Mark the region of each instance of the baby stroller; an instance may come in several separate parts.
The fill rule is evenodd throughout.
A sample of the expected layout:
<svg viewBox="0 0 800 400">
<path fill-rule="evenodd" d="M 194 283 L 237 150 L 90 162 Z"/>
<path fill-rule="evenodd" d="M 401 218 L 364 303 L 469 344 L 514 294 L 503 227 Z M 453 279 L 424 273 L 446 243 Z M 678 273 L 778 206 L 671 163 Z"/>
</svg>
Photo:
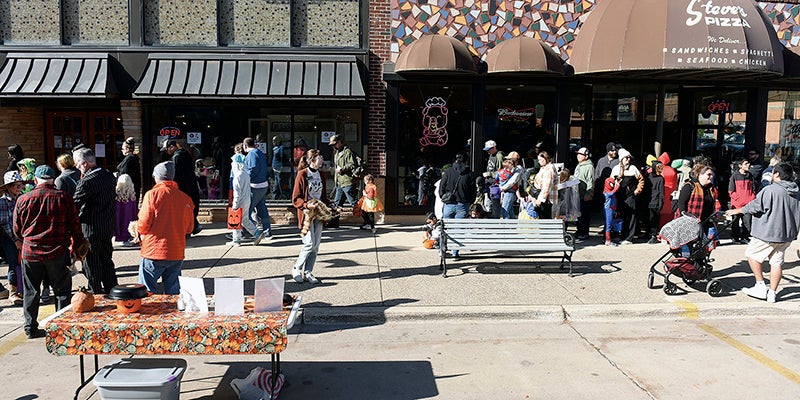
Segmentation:
<svg viewBox="0 0 800 400">
<path fill-rule="evenodd" d="M 686 285 L 692 286 L 698 281 L 706 281 L 705 290 L 710 296 L 718 296 L 722 291 L 722 282 L 711 277 L 713 259 L 709 256 L 716 247 L 718 243 L 717 225 L 721 222 L 725 223 L 719 228 L 723 230 L 730 225 L 722 212 L 716 212 L 703 222 L 691 215 L 683 215 L 664 225 L 659 234 L 659 238 L 663 240 L 669 245 L 670 249 L 651 266 L 647 283 L 648 288 L 653 289 L 656 274 L 664 277 L 663 291 L 668 295 L 674 295 L 679 287 L 674 283 L 670 282 L 670 276 L 680 277 Z M 713 223 L 713 227 L 709 229 L 708 234 L 704 235 L 702 227 L 706 223 Z M 663 264 L 664 273 L 659 272 L 657 267 L 659 263 Z"/>
</svg>

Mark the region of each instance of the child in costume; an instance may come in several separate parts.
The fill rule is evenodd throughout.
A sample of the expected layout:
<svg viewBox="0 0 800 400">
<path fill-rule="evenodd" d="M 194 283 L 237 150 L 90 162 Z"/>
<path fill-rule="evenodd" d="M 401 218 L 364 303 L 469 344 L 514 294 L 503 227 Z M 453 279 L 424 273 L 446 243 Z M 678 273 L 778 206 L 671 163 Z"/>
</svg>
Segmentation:
<svg viewBox="0 0 800 400">
<path fill-rule="evenodd" d="M 616 177 L 610 177 L 605 179 L 603 193 L 605 198 L 604 203 L 605 236 L 605 245 L 608 246 L 612 245 L 611 238 L 611 234 L 613 230 L 614 221 L 614 217 L 617 207 L 616 193 L 619 187 Z"/>
</svg>

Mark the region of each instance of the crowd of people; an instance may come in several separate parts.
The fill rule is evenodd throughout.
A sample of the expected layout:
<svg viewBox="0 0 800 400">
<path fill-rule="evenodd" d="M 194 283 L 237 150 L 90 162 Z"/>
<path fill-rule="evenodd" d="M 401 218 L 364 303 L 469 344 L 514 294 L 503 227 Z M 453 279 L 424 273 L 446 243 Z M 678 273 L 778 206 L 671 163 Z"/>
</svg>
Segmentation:
<svg viewBox="0 0 800 400">
<path fill-rule="evenodd" d="M 529 168 L 521 164 L 519 154 L 512 152 L 506 155 L 498 149 L 496 141 L 488 140 L 483 149 L 488 156 L 484 173 L 475 174 L 470 170 L 465 154 L 457 154 L 453 163 L 443 167 L 441 180 L 435 184 L 436 202 L 441 202 L 441 212 L 436 204 L 433 213 L 426 216 L 428 225 L 425 240 L 433 247 L 434 221 L 443 218 L 478 218 L 485 214 L 487 218 L 520 219 L 541 219 L 560 218 L 576 224 L 575 238 L 578 243 L 589 239 L 591 215 L 598 210 L 602 210 L 603 226 L 600 232 L 607 246 L 625 246 L 640 240 L 654 245 L 661 242 L 658 233 L 665 224 L 681 215 L 692 215 L 700 222 L 705 233 L 715 225 L 711 216 L 725 209 L 732 220 L 732 241 L 748 245 L 745 255 L 756 278 L 756 286 L 745 290 L 748 295 L 774 303 L 785 249 L 796 238 L 800 217 L 797 207 L 800 201 L 795 175 L 791 166 L 774 157 L 767 168 L 761 165 L 759 152 L 752 150 L 744 157 L 733 161 L 730 171 L 720 174 L 710 159 L 704 156 L 672 161 L 667 153 L 643 156 L 644 165 L 637 165 L 635 157 L 618 143 L 611 142 L 606 145 L 606 153 L 593 165 L 587 147 L 577 149 L 575 156 L 578 163 L 572 175 L 563 165 L 556 166 L 547 150 L 538 151 L 536 164 Z M 769 260 L 771 279 L 769 289 L 764 284 L 760 265 Z M 778 229 L 766 229 L 769 224 L 777 225 Z"/>
</svg>

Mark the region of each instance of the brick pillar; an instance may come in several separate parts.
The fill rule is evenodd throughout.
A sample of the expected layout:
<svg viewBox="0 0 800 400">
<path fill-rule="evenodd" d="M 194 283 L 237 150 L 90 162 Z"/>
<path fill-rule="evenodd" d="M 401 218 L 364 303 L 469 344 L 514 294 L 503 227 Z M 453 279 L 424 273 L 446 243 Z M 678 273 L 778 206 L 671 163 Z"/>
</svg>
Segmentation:
<svg viewBox="0 0 800 400">
<path fill-rule="evenodd" d="M 370 2 L 369 9 L 369 80 L 368 84 L 369 102 L 367 153 L 367 161 L 369 166 L 377 166 L 378 170 L 372 170 L 378 188 L 378 196 L 382 203 L 386 205 L 385 190 L 385 177 L 387 173 L 386 158 L 386 86 L 382 78 L 383 72 L 383 64 L 391 60 L 390 44 L 392 40 L 391 31 L 391 1 L 380 1 L 378 2 Z M 383 224 L 383 213 L 375 217 Z"/>
<path fill-rule="evenodd" d="M 378 170 L 371 171 L 377 176 L 386 176 L 386 130 L 385 126 L 386 116 L 386 86 L 382 79 L 382 72 L 383 63 L 390 61 L 391 25 L 391 2 L 387 1 L 370 2 L 369 11 L 369 104 L 367 152 L 369 166 L 378 166 Z"/>
</svg>

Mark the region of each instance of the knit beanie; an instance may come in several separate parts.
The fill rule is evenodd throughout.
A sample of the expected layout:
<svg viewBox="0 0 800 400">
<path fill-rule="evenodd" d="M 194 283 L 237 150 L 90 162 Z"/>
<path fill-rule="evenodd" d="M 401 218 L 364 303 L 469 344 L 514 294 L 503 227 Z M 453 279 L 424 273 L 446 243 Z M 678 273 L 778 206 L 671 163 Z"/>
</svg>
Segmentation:
<svg viewBox="0 0 800 400">
<path fill-rule="evenodd" d="M 166 161 L 159 164 L 155 166 L 153 173 L 154 178 L 160 181 L 169 181 L 174 180 L 175 171 L 175 167 L 173 161 Z"/>
</svg>

